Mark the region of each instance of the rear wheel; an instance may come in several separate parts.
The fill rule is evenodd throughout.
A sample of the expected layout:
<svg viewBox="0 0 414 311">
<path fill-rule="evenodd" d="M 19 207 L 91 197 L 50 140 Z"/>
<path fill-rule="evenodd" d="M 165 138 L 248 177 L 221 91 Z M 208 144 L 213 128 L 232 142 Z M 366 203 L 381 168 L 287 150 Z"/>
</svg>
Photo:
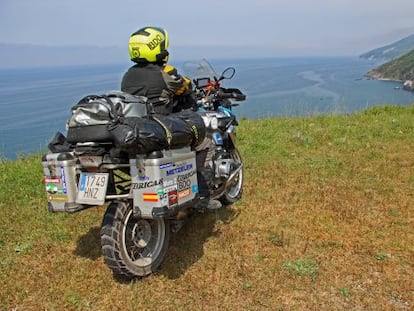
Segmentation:
<svg viewBox="0 0 414 311">
<path fill-rule="evenodd" d="M 134 216 L 130 200 L 110 204 L 104 216 L 101 231 L 101 241 L 102 251 L 105 262 L 115 275 L 129 279 L 141 276 L 146 276 L 150 274 L 159 267 L 164 257 L 168 247 L 170 233 L 169 222 L 163 218 L 151 219 L 146 219 L 135 217 Z"/>
<path fill-rule="evenodd" d="M 240 199 L 242 195 L 243 189 L 244 176 L 243 167 L 242 167 L 227 187 L 224 193 L 220 198 L 220 201 L 225 205 L 229 205 L 234 203 Z M 231 151 L 231 152 L 230 156 L 232 160 L 234 160 L 237 164 L 242 165 L 242 160 L 240 152 L 236 148 Z"/>
</svg>

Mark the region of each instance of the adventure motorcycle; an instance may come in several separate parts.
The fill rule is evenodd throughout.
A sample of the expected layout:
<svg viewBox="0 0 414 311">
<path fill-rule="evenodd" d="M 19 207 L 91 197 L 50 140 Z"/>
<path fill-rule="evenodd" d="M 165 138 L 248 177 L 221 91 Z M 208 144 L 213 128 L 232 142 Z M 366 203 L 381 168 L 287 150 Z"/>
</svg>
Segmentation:
<svg viewBox="0 0 414 311">
<path fill-rule="evenodd" d="M 240 90 L 223 88 L 220 81 L 234 77 L 235 69 L 230 66 L 218 77 L 207 60 L 196 64 L 188 63 L 184 65 L 184 70 L 193 81 L 197 107 L 191 112 L 161 116 L 151 114 L 145 98 L 116 92 L 105 96 L 89 96 L 80 101 L 72 110 L 72 116 L 68 123 L 67 137 L 58 133 L 49 146 L 53 153 L 46 154 L 42 159 L 49 210 L 53 212 L 75 212 L 94 206 L 108 204 L 101 226 L 101 243 L 104 260 L 114 274 L 128 279 L 151 274 L 161 264 L 168 247 L 170 232 L 177 232 L 191 215 L 204 208 L 209 200 L 216 199 L 228 206 L 241 198 L 243 187 L 243 165 L 241 156 L 235 144 L 235 128 L 238 123 L 232 110 L 233 100 L 242 101 L 246 97 Z M 200 183 L 203 178 L 207 178 L 208 193 L 201 194 Z M 210 174 L 200 174 L 199 170 L 208 170 Z"/>
</svg>

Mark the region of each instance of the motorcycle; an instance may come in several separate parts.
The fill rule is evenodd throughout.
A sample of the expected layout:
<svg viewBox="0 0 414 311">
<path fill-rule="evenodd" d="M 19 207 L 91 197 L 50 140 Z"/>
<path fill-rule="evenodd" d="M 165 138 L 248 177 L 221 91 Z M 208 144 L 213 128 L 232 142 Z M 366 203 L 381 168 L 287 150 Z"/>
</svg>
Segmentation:
<svg viewBox="0 0 414 311">
<path fill-rule="evenodd" d="M 67 138 L 59 136 L 59 148 L 51 148 L 52 152 L 44 156 L 42 160 L 49 211 L 54 212 L 77 212 L 94 206 L 107 205 L 101 228 L 101 245 L 104 261 L 114 275 L 129 279 L 146 276 L 156 270 L 162 262 L 167 250 L 171 232 L 177 232 L 193 214 L 205 209 L 205 200 L 219 200 L 225 205 L 233 204 L 241 198 L 243 187 L 243 164 L 241 155 L 236 145 L 235 129 L 238 124 L 236 117 L 232 110 L 235 101 L 243 101 L 246 97 L 240 90 L 221 87 L 222 81 L 233 77 L 236 70 L 232 67 L 226 68 L 219 77 L 205 59 L 198 63 L 184 63 L 184 70 L 187 76 L 192 79 L 194 86 L 193 94 L 196 100 L 196 114 L 201 117 L 205 133 L 201 143 L 196 146 L 188 145 L 143 152 L 126 153 L 118 152 L 116 144 L 100 132 L 90 141 L 86 139 L 79 139 L 78 132 L 70 144 L 61 141 Z M 102 115 L 105 105 L 93 106 L 96 98 L 89 98 L 81 106 L 89 112 L 98 112 Z M 208 195 L 202 194 L 199 188 L 202 178 L 207 178 Z M 95 128 L 87 122 L 88 128 L 80 133 L 93 133 L 94 128 L 102 129 L 101 118 Z M 78 119 L 86 119 L 84 110 Z M 198 171 L 208 170 L 207 177 Z M 112 110 L 108 115 L 117 115 L 116 111 Z M 144 119 L 130 117 L 136 122 Z M 153 138 L 157 136 L 150 133 L 148 137 Z M 104 124 L 106 132 L 109 124 Z M 138 145 L 144 148 L 147 144 Z M 105 98 L 111 105 L 111 101 Z"/>
</svg>

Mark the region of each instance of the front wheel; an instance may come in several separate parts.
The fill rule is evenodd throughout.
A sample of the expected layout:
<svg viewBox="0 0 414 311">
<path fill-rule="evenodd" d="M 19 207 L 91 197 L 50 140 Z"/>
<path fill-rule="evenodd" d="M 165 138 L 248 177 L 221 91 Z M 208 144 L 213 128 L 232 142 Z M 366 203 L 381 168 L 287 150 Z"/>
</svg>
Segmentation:
<svg viewBox="0 0 414 311">
<path fill-rule="evenodd" d="M 104 216 L 101 231 L 101 243 L 103 256 L 106 263 L 115 275 L 128 279 L 145 276 L 150 274 L 159 267 L 164 257 L 168 247 L 170 234 L 169 221 L 162 218 L 152 219 L 144 219 L 134 216 L 132 206 L 130 201 L 123 201 L 110 204 Z"/>
<path fill-rule="evenodd" d="M 227 187 L 224 193 L 220 198 L 220 200 L 223 204 L 228 205 L 232 204 L 239 200 L 242 196 L 243 188 L 244 176 L 243 167 L 242 167 Z M 231 151 L 230 157 L 236 164 L 242 165 L 242 158 L 240 153 L 237 148 L 236 148 Z"/>
</svg>

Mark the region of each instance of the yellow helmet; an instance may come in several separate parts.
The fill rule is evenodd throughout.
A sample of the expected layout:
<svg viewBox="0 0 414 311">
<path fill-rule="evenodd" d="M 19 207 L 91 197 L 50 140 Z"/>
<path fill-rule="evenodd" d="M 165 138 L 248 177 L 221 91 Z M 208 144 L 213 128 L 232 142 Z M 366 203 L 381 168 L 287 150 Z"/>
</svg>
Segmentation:
<svg viewBox="0 0 414 311">
<path fill-rule="evenodd" d="M 131 60 L 138 63 L 141 62 L 167 62 L 169 54 L 167 50 L 169 42 L 167 33 L 164 29 L 155 27 L 144 27 L 131 35 L 129 39 L 129 52 Z"/>
</svg>

